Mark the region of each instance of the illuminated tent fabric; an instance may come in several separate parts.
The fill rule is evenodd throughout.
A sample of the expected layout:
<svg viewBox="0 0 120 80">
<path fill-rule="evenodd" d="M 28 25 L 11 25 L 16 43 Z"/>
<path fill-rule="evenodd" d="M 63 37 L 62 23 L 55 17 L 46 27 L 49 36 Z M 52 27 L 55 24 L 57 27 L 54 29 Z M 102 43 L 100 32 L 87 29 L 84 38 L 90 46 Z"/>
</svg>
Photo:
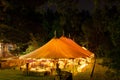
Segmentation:
<svg viewBox="0 0 120 80">
<path fill-rule="evenodd" d="M 66 44 L 63 40 L 56 38 L 54 38 L 52 39 L 44 45 L 41 47 L 30 53 L 20 57 L 21 58 L 76 58 L 85 57 L 83 58 L 88 57 L 90 56 L 86 54 L 85 55 L 82 51 L 81 53 L 78 47 L 78 50 L 74 48 L 77 48 L 72 46 L 68 44 Z"/>
<path fill-rule="evenodd" d="M 69 38 L 67 38 L 63 36 L 59 38 L 61 39 L 59 40 L 61 40 L 71 47 L 74 48 L 74 49 L 79 51 L 79 52 L 84 54 L 90 57 L 93 57 L 95 55 L 93 53 L 86 49 L 87 48 L 82 47 Z"/>
</svg>

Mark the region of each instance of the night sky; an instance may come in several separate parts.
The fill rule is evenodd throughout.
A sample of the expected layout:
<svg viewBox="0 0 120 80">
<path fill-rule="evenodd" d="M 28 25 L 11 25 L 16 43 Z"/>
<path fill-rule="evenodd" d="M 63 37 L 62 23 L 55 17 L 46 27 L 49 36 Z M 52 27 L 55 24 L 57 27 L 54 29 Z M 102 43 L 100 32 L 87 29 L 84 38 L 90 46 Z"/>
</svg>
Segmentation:
<svg viewBox="0 0 120 80">
<path fill-rule="evenodd" d="M 91 0 L 80 0 L 79 3 L 80 4 L 79 7 L 80 10 L 87 10 L 92 11 L 94 7 L 93 1 Z"/>
</svg>

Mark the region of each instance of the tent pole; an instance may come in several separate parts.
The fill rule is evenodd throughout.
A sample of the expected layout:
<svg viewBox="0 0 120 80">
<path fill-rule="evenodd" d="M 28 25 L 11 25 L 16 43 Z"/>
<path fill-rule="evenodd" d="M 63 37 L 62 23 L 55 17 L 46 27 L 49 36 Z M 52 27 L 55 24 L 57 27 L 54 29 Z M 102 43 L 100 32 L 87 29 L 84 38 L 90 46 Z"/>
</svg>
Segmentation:
<svg viewBox="0 0 120 80">
<path fill-rule="evenodd" d="M 54 37 L 56 38 L 57 37 L 56 34 L 56 29 L 54 32 Z"/>
<path fill-rule="evenodd" d="M 65 34 L 64 29 L 63 31 L 63 37 Z"/>
<path fill-rule="evenodd" d="M 93 80 L 93 76 L 95 67 L 96 61 L 96 56 L 94 62 L 94 63 L 91 74 L 90 75 L 90 80 Z"/>
</svg>

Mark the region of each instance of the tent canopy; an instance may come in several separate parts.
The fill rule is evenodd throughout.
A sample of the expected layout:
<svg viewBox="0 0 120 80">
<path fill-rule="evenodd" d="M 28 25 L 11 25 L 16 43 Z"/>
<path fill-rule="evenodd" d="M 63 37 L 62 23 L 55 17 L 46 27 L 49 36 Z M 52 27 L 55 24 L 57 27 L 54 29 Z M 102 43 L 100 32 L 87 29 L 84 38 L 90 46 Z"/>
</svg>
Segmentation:
<svg viewBox="0 0 120 80">
<path fill-rule="evenodd" d="M 88 50 L 86 48 L 82 47 L 69 38 L 67 38 L 63 36 L 59 38 L 68 45 L 70 45 L 68 46 L 74 48 L 74 49 L 79 51 L 79 52 L 84 54 L 90 57 L 91 55 L 91 58 L 94 54 Z"/>
<path fill-rule="evenodd" d="M 51 40 L 41 47 L 35 50 L 34 51 L 20 57 L 21 58 L 76 58 L 85 57 L 83 58 L 87 57 L 89 57 L 94 53 L 89 52 L 78 45 L 76 44 L 78 43 L 76 43 L 70 39 L 69 39 L 65 37 L 61 37 L 60 39 L 56 38 L 52 38 Z"/>
</svg>

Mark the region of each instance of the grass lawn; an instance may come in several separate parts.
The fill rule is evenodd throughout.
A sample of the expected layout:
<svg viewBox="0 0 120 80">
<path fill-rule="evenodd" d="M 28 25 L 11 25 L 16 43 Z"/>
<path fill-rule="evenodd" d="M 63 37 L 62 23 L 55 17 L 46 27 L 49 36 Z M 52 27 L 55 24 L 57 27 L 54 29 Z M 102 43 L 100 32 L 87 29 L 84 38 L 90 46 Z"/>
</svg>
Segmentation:
<svg viewBox="0 0 120 80">
<path fill-rule="evenodd" d="M 22 71 L 18 70 L 8 69 L 3 69 L 5 70 L 0 70 L 0 80 L 53 80 L 53 77 L 48 77 L 50 76 L 45 77 L 39 76 L 41 77 L 29 76 L 24 75 Z"/>
<path fill-rule="evenodd" d="M 0 80 L 54 80 L 54 77 L 52 76 L 41 76 L 37 77 L 33 76 L 27 76 L 23 74 L 23 72 L 17 69 L 16 70 L 12 69 L 2 69 L 4 70 L 0 70 Z M 115 80 L 117 79 L 113 79 L 109 76 L 110 77 L 107 77 L 105 71 L 106 73 L 107 67 L 104 67 L 96 63 L 96 64 L 93 76 L 93 80 Z M 85 72 L 83 72 L 76 74 L 73 75 L 73 80 L 90 80 L 90 75 L 92 70 L 93 64 L 94 63 L 90 64 L 85 68 Z M 100 60 L 96 61 L 99 62 L 100 62 Z"/>
<path fill-rule="evenodd" d="M 101 60 L 97 60 L 96 63 L 94 71 L 93 78 L 92 80 L 107 80 L 105 74 L 105 73 L 108 68 L 106 67 L 104 67 L 98 64 L 99 62 L 100 64 Z M 82 72 L 78 74 L 73 77 L 74 80 L 90 80 L 90 76 L 93 68 L 93 64 L 94 63 L 90 64 L 85 68 L 85 72 Z M 110 80 L 110 79 L 109 78 L 109 80 Z"/>
</svg>

